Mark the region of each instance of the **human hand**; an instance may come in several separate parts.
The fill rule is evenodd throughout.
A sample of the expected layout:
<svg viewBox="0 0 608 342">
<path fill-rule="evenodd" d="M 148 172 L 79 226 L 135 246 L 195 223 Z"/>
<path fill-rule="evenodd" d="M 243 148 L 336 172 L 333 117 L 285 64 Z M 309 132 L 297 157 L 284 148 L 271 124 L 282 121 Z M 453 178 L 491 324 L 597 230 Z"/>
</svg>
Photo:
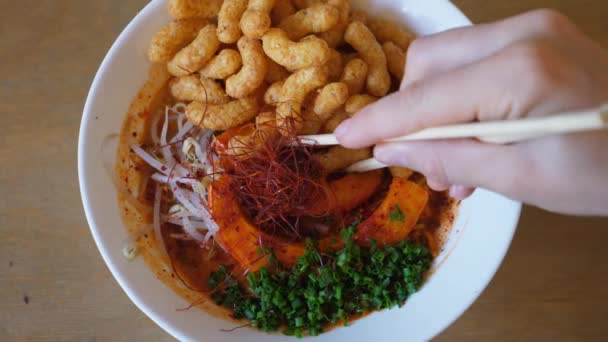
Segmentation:
<svg viewBox="0 0 608 342">
<path fill-rule="evenodd" d="M 337 128 L 335 134 L 343 145 L 350 148 L 369 146 L 385 139 L 410 133 L 433 126 L 475 121 L 507 120 L 546 115 L 597 106 L 608 100 L 608 53 L 584 35 L 564 16 L 551 10 L 538 10 L 498 22 L 457 29 L 417 39 L 409 48 L 405 76 L 399 91 L 367 107 Z M 502 193 L 512 198 L 558 212 L 589 215 L 608 215 L 608 134 L 604 132 L 590 132 L 543 138 L 511 145 L 494 145 L 468 139 L 444 141 L 406 142 L 377 145 L 374 152 L 375 158 L 386 164 L 409 167 L 427 176 L 429 186 L 437 190 L 449 189 L 453 197 L 466 198 L 477 186 Z"/>
</svg>

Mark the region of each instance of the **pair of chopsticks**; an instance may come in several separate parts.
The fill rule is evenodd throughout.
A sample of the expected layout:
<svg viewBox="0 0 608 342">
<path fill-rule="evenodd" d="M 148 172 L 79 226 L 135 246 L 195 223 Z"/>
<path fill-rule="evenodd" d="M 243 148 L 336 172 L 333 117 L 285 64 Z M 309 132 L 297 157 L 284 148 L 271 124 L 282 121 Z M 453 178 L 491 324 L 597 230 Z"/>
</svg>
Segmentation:
<svg viewBox="0 0 608 342">
<path fill-rule="evenodd" d="M 475 138 L 486 143 L 501 144 L 507 144 L 554 135 L 595 130 L 608 129 L 608 104 L 598 108 L 583 111 L 563 113 L 552 116 L 536 118 L 528 118 L 519 120 L 488 122 L 480 122 L 436 127 L 424 129 L 415 133 L 389 139 L 381 142 L 385 143 L 411 141 L 465 138 Z M 339 145 L 338 139 L 332 134 L 321 134 L 319 135 L 305 135 L 299 137 L 304 144 L 320 146 Z M 388 166 L 372 158 L 355 163 L 347 168 L 346 172 L 363 172 L 383 168 Z"/>
</svg>

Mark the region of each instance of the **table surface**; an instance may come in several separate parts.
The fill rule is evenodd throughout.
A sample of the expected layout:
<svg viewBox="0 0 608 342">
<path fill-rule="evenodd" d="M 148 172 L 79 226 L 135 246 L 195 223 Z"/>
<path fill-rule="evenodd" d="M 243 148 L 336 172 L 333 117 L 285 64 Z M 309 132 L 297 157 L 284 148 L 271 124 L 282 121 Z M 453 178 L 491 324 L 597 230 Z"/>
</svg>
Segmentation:
<svg viewBox="0 0 608 342">
<path fill-rule="evenodd" d="M 0 340 L 136 340 L 167 341 L 172 339 L 133 305 L 114 280 L 102 260 L 89 232 L 79 197 L 76 164 L 77 135 L 84 100 L 95 72 L 110 44 L 147 0 L 78 1 L 0 0 L 3 15 L 0 24 L 0 124 L 4 130 L 0 137 L 0 253 Z M 438 337 L 437 341 L 480 341 L 543 340 L 568 341 L 608 339 L 608 265 L 601 261 L 607 259 L 608 220 L 564 217 L 526 206 L 516 236 L 504 263 L 489 287 L 464 315 Z M 553 7 L 569 15 L 588 34 L 608 48 L 608 0 L 511 0 L 507 1 L 455 0 L 457 4 L 476 22 L 491 21 L 538 7 Z"/>
</svg>

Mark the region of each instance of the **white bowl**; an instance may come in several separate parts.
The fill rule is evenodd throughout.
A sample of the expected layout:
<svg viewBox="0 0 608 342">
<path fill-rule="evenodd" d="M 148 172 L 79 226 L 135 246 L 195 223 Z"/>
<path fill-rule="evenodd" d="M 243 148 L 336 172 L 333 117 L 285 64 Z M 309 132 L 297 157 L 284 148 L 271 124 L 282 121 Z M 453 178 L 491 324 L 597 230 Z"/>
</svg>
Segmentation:
<svg viewBox="0 0 608 342">
<path fill-rule="evenodd" d="M 229 334 L 219 329 L 233 327 L 233 323 L 212 317 L 197 309 L 177 312 L 176 308 L 186 307 L 187 303 L 156 278 L 141 258 L 130 262 L 122 256 L 122 248 L 127 234 L 120 217 L 114 186 L 104 166 L 101 150 L 104 139 L 114 133 L 118 133 L 130 103 L 146 79 L 149 66 L 146 57 L 147 46 L 153 34 L 169 21 L 164 0 L 157 0 L 150 3 L 135 17 L 118 38 L 106 56 L 93 82 L 85 106 L 80 130 L 78 160 L 80 188 L 85 212 L 93 235 L 101 254 L 115 278 L 132 301 L 155 322 L 173 336 L 181 340 L 233 341 L 279 341 L 292 339 L 279 334 L 270 335 L 250 329 L 240 329 Z M 519 216 L 521 204 L 487 191 L 480 190 L 462 204 L 446 249 L 436 262 L 435 271 L 419 292 L 413 296 L 402 308 L 378 312 L 356 322 L 348 328 L 339 328 L 307 340 L 330 341 L 389 341 L 406 339 L 410 341 L 428 340 L 443 330 L 465 311 L 485 288 L 497 270 L 511 242 Z M 353 6 L 404 21 L 420 36 L 456 27 L 470 25 L 470 21 L 449 1 L 389 0 L 359 0 Z"/>
</svg>

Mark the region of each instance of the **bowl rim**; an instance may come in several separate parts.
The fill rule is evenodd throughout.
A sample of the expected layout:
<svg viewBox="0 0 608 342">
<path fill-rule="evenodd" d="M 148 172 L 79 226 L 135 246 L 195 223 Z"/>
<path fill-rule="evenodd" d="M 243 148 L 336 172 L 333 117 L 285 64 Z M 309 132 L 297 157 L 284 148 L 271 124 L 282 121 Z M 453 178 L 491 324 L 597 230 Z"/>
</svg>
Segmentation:
<svg viewBox="0 0 608 342">
<path fill-rule="evenodd" d="M 93 213 L 94 211 L 89 202 L 88 198 L 90 194 L 86 180 L 85 163 L 87 124 L 94 116 L 92 112 L 92 99 L 95 97 L 100 85 L 102 77 L 106 72 L 110 63 L 114 59 L 120 48 L 124 44 L 128 37 L 129 32 L 139 25 L 139 22 L 149 14 L 153 12 L 158 2 L 157 0 L 151 0 L 134 16 L 120 33 L 107 52 L 97 70 L 88 92 L 84 107 L 80 125 L 78 141 L 78 170 L 79 186 L 83 207 L 90 231 L 93 237 L 98 250 L 111 273 L 131 301 L 147 316 L 151 319 L 165 331 L 180 341 L 186 340 L 189 338 L 173 327 L 161 317 L 161 315 L 151 308 L 129 284 L 110 256 L 109 251 L 104 245 Z"/>
<path fill-rule="evenodd" d="M 121 32 L 111 46 L 100 65 L 91 84 L 84 107 L 80 125 L 78 141 L 78 170 L 79 186 L 83 207 L 88 224 L 96 245 L 106 265 L 122 289 L 133 303 L 145 314 L 164 330 L 178 340 L 187 340 L 191 338 L 164 319 L 160 313 L 153 309 L 131 285 L 110 256 L 110 251 L 106 247 L 100 234 L 100 229 L 95 218 L 94 209 L 89 201 L 90 192 L 87 181 L 85 154 L 87 149 L 87 126 L 89 121 L 93 119 L 92 104 L 93 100 L 96 96 L 104 75 L 115 56 L 126 41 L 130 32 L 140 24 L 142 20 L 155 11 L 157 6 L 164 4 L 164 0 L 151 0 L 135 15 Z M 507 226 L 512 227 L 501 249 L 496 252 L 498 262 L 485 273 L 486 277 L 480 281 L 481 291 L 469 297 L 469 300 L 462 303 L 459 312 L 450 319 L 444 325 L 436 327 L 430 338 L 434 337 L 451 325 L 456 320 L 475 302 L 491 281 L 501 265 L 513 239 L 521 212 L 522 204 L 518 202 L 512 201 L 511 213 L 512 223 L 508 221 Z M 460 14 L 470 23 L 467 17 L 450 1 L 446 0 L 441 4 Z"/>
</svg>

